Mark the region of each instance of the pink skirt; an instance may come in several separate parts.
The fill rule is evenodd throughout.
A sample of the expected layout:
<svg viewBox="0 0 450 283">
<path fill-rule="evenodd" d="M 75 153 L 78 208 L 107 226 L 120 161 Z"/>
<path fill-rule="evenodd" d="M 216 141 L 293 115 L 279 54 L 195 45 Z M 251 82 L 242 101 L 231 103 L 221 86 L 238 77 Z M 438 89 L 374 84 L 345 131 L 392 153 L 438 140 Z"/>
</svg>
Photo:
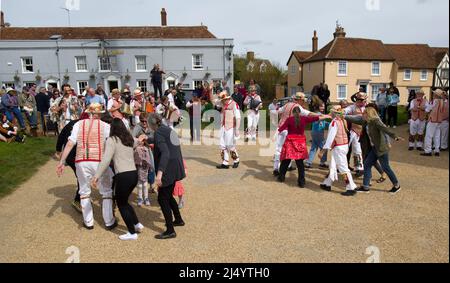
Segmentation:
<svg viewBox="0 0 450 283">
<path fill-rule="evenodd" d="M 306 137 L 303 135 L 288 135 L 282 149 L 280 160 L 305 160 L 309 158 L 307 146 L 306 141 Z"/>
<path fill-rule="evenodd" d="M 177 181 L 175 184 L 174 190 L 173 192 L 173 196 L 177 197 L 182 196 L 184 195 L 185 191 L 184 192 L 184 187 L 181 181 Z"/>
</svg>

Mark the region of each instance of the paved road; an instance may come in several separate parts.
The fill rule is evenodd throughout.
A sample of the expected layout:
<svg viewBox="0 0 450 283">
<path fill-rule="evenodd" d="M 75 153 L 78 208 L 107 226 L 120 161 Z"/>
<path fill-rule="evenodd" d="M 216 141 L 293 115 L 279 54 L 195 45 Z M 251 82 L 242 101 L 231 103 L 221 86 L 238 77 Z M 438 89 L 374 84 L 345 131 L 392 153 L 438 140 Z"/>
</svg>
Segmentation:
<svg viewBox="0 0 450 283">
<path fill-rule="evenodd" d="M 215 146 L 184 146 L 183 150 L 188 168 L 188 178 L 185 182 L 187 193 L 186 207 L 182 210 L 187 226 L 177 229 L 178 238 L 170 241 L 158 241 L 153 237 L 164 230 L 163 219 L 154 194 L 151 208 L 137 208 L 138 215 L 146 229 L 137 242 L 121 242 L 116 237 L 125 231 L 125 226 L 121 218 L 119 228 L 112 233 L 103 229 L 97 193 L 95 197 L 95 211 L 96 227 L 92 232 L 82 228 L 81 216 L 69 205 L 75 190 L 74 177 L 69 169 L 60 180 L 55 175 L 55 161 L 50 161 L 37 172 L 34 177 L 9 196 L 0 201 L 0 262 L 65 262 L 69 256 L 66 252 L 67 247 L 75 246 L 80 250 L 80 262 L 367 262 L 366 248 L 373 246 L 378 248 L 381 262 L 449 262 L 449 181 L 448 152 L 439 158 L 426 158 L 408 152 L 405 142 L 395 145 L 391 157 L 393 167 L 402 183 L 403 191 L 395 196 L 388 195 L 390 184 L 376 185 L 371 194 L 347 198 L 342 197 L 337 189 L 332 193 L 322 192 L 318 186 L 327 172 L 316 169 L 307 172 L 307 189 L 297 189 L 294 174 L 289 177 L 285 185 L 276 183 L 271 175 L 271 158 L 259 156 L 258 146 L 240 146 L 242 165 L 238 170 L 218 171 L 214 168 L 219 153 Z M 405 137 L 406 127 L 399 130 Z"/>
</svg>

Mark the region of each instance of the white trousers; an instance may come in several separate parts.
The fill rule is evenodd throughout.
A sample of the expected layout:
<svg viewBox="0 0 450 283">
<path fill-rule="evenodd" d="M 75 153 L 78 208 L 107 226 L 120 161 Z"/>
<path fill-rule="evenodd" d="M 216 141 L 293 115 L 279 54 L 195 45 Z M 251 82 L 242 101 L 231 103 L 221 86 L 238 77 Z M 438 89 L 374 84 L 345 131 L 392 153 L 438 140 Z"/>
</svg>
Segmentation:
<svg viewBox="0 0 450 283">
<path fill-rule="evenodd" d="M 330 172 L 328 176 L 323 183 L 327 186 L 332 186 L 332 183 L 338 180 L 338 173 L 344 175 L 346 183 L 346 190 L 355 190 L 357 187 L 353 180 L 352 175 L 348 167 L 347 157 L 348 149 L 349 151 L 347 144 L 342 146 L 338 146 L 334 148 L 331 152 Z"/>
<path fill-rule="evenodd" d="M 247 138 L 252 139 L 256 139 L 256 133 L 259 121 L 260 116 L 259 112 L 257 113 L 253 111 L 249 111 L 247 118 L 248 118 L 248 129 Z"/>
<path fill-rule="evenodd" d="M 93 210 L 90 198 L 91 194 L 91 189 L 90 185 L 91 179 L 95 176 L 99 163 L 97 162 L 82 162 L 80 163 L 76 163 L 76 171 L 80 189 L 81 207 L 85 225 L 90 227 L 94 225 Z M 106 226 L 110 226 L 114 224 L 115 220 L 113 213 L 113 203 L 112 199 L 113 195 L 112 184 L 112 178 L 113 174 L 111 169 L 108 169 L 98 181 L 98 187 L 103 199 L 102 206 L 102 212 L 104 221 Z"/>
<path fill-rule="evenodd" d="M 448 149 L 448 137 L 449 125 L 449 121 L 447 120 L 443 120 L 440 127 L 441 129 L 441 143 L 440 145 L 441 149 L 445 150 Z"/>
<path fill-rule="evenodd" d="M 423 141 L 417 139 L 416 135 L 418 135 L 423 136 L 425 131 L 426 121 L 422 121 L 418 119 L 415 121 L 411 120 L 410 125 L 410 131 L 411 139 L 409 143 L 409 147 L 416 147 L 422 148 L 423 146 Z M 413 142 L 412 140 L 414 137 L 415 141 Z"/>
<path fill-rule="evenodd" d="M 234 163 L 238 163 L 239 159 L 238 154 L 236 150 L 235 129 L 233 128 L 227 130 L 222 125 L 220 132 L 220 145 L 222 156 L 222 164 L 228 166 L 229 164 L 230 152 L 232 156 Z"/>
<path fill-rule="evenodd" d="M 440 151 L 441 131 L 441 123 L 436 123 L 428 122 L 426 129 L 425 144 L 424 149 L 425 153 L 432 153 L 432 146 L 434 142 L 435 153 L 439 153 Z"/>
<path fill-rule="evenodd" d="M 364 171 L 363 164 L 362 151 L 361 146 L 359 140 L 360 139 L 359 135 L 354 132 L 355 131 L 350 131 L 350 137 L 349 144 L 352 148 L 352 155 L 354 156 L 355 162 L 355 169 L 360 171 Z"/>
<path fill-rule="evenodd" d="M 287 136 L 288 135 L 288 131 L 286 130 L 282 132 L 278 132 L 277 130 L 276 143 L 273 169 L 275 170 L 279 170 L 280 162 L 280 158 L 281 152 Z"/>
</svg>

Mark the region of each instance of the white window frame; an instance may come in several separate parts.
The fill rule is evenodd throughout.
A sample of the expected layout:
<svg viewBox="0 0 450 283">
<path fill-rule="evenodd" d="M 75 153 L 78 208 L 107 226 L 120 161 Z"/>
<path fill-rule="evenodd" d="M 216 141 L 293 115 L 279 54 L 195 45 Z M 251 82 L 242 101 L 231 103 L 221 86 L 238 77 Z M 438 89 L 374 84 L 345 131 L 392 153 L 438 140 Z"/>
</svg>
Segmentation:
<svg viewBox="0 0 450 283">
<path fill-rule="evenodd" d="M 148 80 L 143 79 L 141 80 L 137 80 L 136 82 L 136 86 L 141 89 L 142 92 L 148 92 L 149 84 L 148 85 Z M 140 85 L 140 83 L 143 83 L 141 82 L 145 82 L 145 86 Z"/>
<path fill-rule="evenodd" d="M 337 76 L 342 77 L 344 77 L 348 75 L 348 61 L 338 61 L 337 70 Z M 340 72 L 341 71 L 340 68 L 341 64 L 345 64 L 345 74 Z"/>
<path fill-rule="evenodd" d="M 406 81 L 411 81 L 412 79 L 413 72 L 412 69 L 405 69 L 404 71 L 403 80 Z M 409 71 L 409 79 L 407 76 L 407 71 Z"/>
<path fill-rule="evenodd" d="M 193 88 L 196 89 L 196 87 L 198 84 L 203 85 L 203 80 L 193 80 Z"/>
<path fill-rule="evenodd" d="M 33 58 L 32 56 L 28 56 L 26 57 L 21 57 L 22 73 L 27 74 L 33 74 L 34 72 L 34 67 Z M 26 59 L 31 59 L 31 69 L 32 67 L 33 71 L 29 71 L 24 67 L 29 66 L 29 64 L 25 64 L 25 60 L 28 60 Z"/>
<path fill-rule="evenodd" d="M 195 70 L 204 70 L 204 55 L 202 54 L 192 54 L 192 69 Z M 196 65 L 196 56 L 199 56 L 200 60 L 200 65 Z"/>
<path fill-rule="evenodd" d="M 135 60 L 136 72 L 147 72 L 148 67 L 147 62 L 147 56 L 143 55 L 137 55 L 136 57 L 135 55 Z M 145 68 L 143 69 L 139 68 L 140 65 L 143 65 L 141 64 L 139 64 L 138 59 L 142 58 L 141 59 L 143 58 L 144 60 L 144 64 Z"/>
<path fill-rule="evenodd" d="M 337 87 L 337 95 L 336 93 L 337 100 L 342 100 L 347 99 L 348 91 L 348 86 L 345 84 L 338 84 Z M 340 89 L 341 87 L 345 87 L 345 97 L 341 97 L 339 96 L 340 94 Z"/>
<path fill-rule="evenodd" d="M 78 95 L 82 95 L 83 91 L 85 90 L 86 86 L 89 86 L 89 82 L 87 81 L 77 81 L 77 87 Z M 80 85 L 81 83 L 85 83 L 86 84 L 84 88 L 81 88 Z"/>
<path fill-rule="evenodd" d="M 6 82 L 2 82 L 2 87 L 4 84 L 5 88 L 11 88 L 15 89 L 15 83 L 11 81 L 4 81 Z"/>
<path fill-rule="evenodd" d="M 106 57 L 99 56 L 98 59 L 98 66 L 99 72 L 104 72 L 104 73 L 116 71 L 115 68 L 117 64 L 117 58 L 116 56 L 112 56 Z M 101 59 L 103 58 L 108 58 L 109 62 L 109 69 L 102 69 L 101 66 L 102 68 Z"/>
<path fill-rule="evenodd" d="M 36 84 L 36 82 L 28 81 L 24 82 L 23 81 L 23 86 L 26 87 L 30 88 L 32 85 Z"/>
<path fill-rule="evenodd" d="M 371 65 L 371 75 L 374 76 L 381 76 L 381 62 L 379 61 L 373 61 Z M 378 64 L 378 73 L 375 73 L 374 71 L 375 67 L 374 69 L 375 64 Z"/>
<path fill-rule="evenodd" d="M 87 57 L 85 56 L 75 56 L 75 68 L 76 72 L 88 72 L 88 70 Z M 86 69 L 79 69 L 79 65 L 83 65 L 79 63 L 79 59 L 81 58 L 84 58 L 85 62 Z"/>
<path fill-rule="evenodd" d="M 191 89 L 191 87 L 190 83 L 183 83 L 181 87 L 183 90 L 187 90 Z"/>
<path fill-rule="evenodd" d="M 297 65 L 292 65 L 291 68 L 290 73 L 291 71 L 291 75 L 295 75 L 297 73 L 297 69 L 298 69 Z"/>
<path fill-rule="evenodd" d="M 371 99 L 372 101 L 376 101 L 377 97 L 379 93 L 380 89 L 384 87 L 384 84 L 371 84 L 370 87 L 371 95 Z M 375 93 L 374 89 L 377 88 L 377 90 Z"/>
<path fill-rule="evenodd" d="M 440 73 L 441 80 L 449 80 L 449 68 L 443 68 Z"/>
<path fill-rule="evenodd" d="M 420 76 L 420 81 L 428 81 L 428 70 L 424 69 L 422 71 L 421 69 Z M 424 74 L 425 76 L 425 77 L 423 76 Z"/>
</svg>

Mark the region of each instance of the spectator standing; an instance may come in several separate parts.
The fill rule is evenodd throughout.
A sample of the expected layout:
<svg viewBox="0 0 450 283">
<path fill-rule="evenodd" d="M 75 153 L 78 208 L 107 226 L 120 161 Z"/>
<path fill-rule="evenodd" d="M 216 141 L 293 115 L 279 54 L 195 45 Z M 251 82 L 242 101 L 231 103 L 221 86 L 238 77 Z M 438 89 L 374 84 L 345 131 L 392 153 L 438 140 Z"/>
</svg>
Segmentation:
<svg viewBox="0 0 450 283">
<path fill-rule="evenodd" d="M 383 123 L 386 123 L 386 112 L 388 105 L 387 100 L 387 96 L 386 89 L 383 87 L 381 87 L 377 95 L 376 100 L 376 104 L 378 108 L 380 116 L 381 119 Z"/>
<path fill-rule="evenodd" d="M 193 99 L 186 104 L 186 107 L 188 110 L 190 118 L 190 130 L 191 142 L 198 142 L 200 141 L 201 129 L 201 118 L 202 106 L 200 98 L 197 94 L 194 94 Z"/>
<path fill-rule="evenodd" d="M 387 125 L 395 129 L 397 127 L 398 111 L 399 95 L 395 93 L 395 89 L 394 88 L 390 88 L 389 93 L 387 97 L 388 111 L 388 118 Z"/>
<path fill-rule="evenodd" d="M 151 77 L 151 82 L 154 88 L 155 98 L 159 98 L 163 95 L 162 88 L 162 75 L 166 73 L 162 70 L 160 68 L 159 64 L 155 64 L 153 69 L 152 69 L 150 73 Z"/>
<path fill-rule="evenodd" d="M 232 95 L 231 94 L 232 99 L 236 102 L 239 107 L 240 110 L 243 110 L 244 108 L 243 101 L 244 103 L 244 97 L 240 91 L 239 92 L 239 88 L 237 85 L 234 87 L 234 91 Z"/>
<path fill-rule="evenodd" d="M 89 88 L 86 96 L 85 105 L 87 107 L 91 104 L 95 103 L 96 104 L 100 104 L 103 106 L 105 106 L 106 105 L 104 96 L 102 95 L 104 94 L 99 94 L 98 89 L 96 90 L 92 89 L 94 88 Z"/>
<path fill-rule="evenodd" d="M 37 112 L 35 96 L 32 95 L 30 91 L 27 87 L 23 87 L 22 93 L 19 97 L 19 104 L 22 110 L 23 110 L 32 130 L 35 130 L 37 127 Z"/>
<path fill-rule="evenodd" d="M 36 102 L 36 107 L 39 114 L 40 119 L 42 127 L 42 129 L 44 133 L 45 134 L 47 130 L 46 128 L 45 117 L 48 113 L 50 106 L 50 98 L 51 98 L 44 87 L 41 87 L 39 92 L 36 96 L 35 98 Z"/>
</svg>

